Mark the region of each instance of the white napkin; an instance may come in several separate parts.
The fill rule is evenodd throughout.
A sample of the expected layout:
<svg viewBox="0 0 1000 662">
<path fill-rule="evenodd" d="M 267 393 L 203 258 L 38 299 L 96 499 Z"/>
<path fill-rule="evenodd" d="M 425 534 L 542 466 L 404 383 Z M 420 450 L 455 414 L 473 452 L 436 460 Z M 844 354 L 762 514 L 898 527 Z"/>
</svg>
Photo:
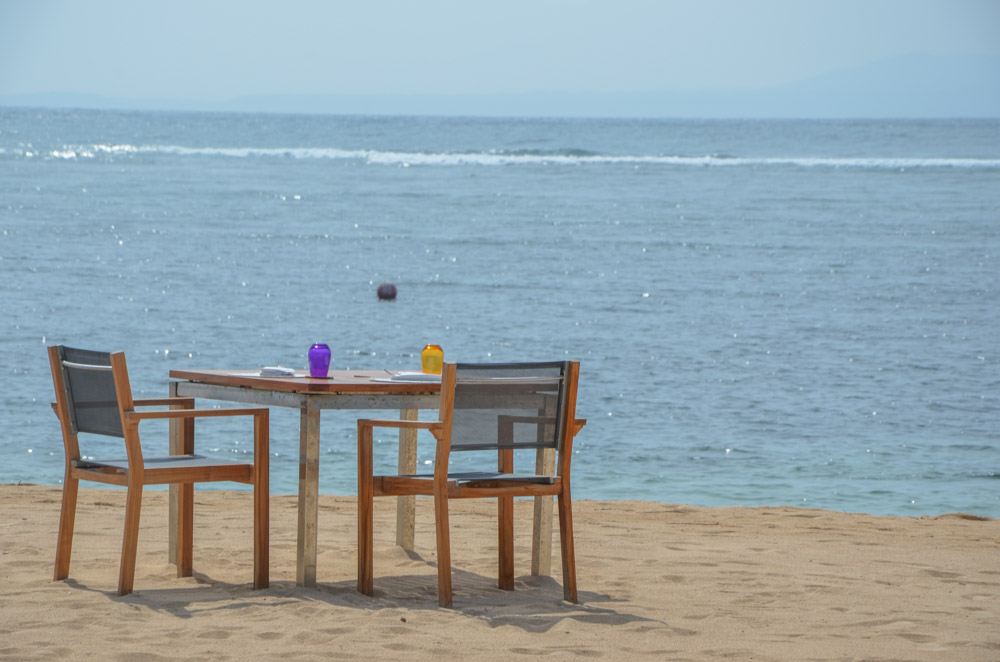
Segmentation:
<svg viewBox="0 0 1000 662">
<path fill-rule="evenodd" d="M 440 382 L 441 378 L 440 374 L 431 374 L 420 372 L 400 372 L 392 375 L 391 380 L 394 381 L 417 382 Z"/>
<path fill-rule="evenodd" d="M 265 367 L 260 370 L 260 376 L 283 377 L 295 376 L 295 370 L 293 369 L 277 366 L 268 366 L 270 367 Z"/>
</svg>

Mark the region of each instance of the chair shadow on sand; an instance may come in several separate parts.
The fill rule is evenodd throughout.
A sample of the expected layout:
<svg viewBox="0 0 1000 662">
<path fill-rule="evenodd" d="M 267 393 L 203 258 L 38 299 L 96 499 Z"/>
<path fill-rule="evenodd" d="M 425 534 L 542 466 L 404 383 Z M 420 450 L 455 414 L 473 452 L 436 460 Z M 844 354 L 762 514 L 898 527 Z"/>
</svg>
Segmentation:
<svg viewBox="0 0 1000 662">
<path fill-rule="evenodd" d="M 254 590 L 251 583 L 227 583 L 195 570 L 193 578 L 198 585 L 172 588 L 140 589 L 127 596 L 119 596 L 112 590 L 92 588 L 73 579 L 62 580 L 73 589 L 104 594 L 115 601 L 124 601 L 183 619 L 194 618 L 200 613 L 218 610 L 237 610 L 250 607 L 283 608 L 317 602 L 341 609 L 436 611 L 443 610 L 486 622 L 491 627 L 514 626 L 527 632 L 540 633 L 548 631 L 566 619 L 588 624 L 622 625 L 634 622 L 647 622 L 667 626 L 665 622 L 617 610 L 612 606 L 597 606 L 624 601 L 607 594 L 581 590 L 578 604 L 563 601 L 561 584 L 552 577 L 523 575 L 515 578 L 515 591 L 506 591 L 495 587 L 497 578 L 453 568 L 455 599 L 453 607 L 445 609 L 438 605 L 436 563 L 423 559 L 417 552 L 405 552 L 411 560 L 424 563 L 429 573 L 380 575 L 376 581 L 374 598 L 358 593 L 355 578 L 331 582 L 320 581 L 315 588 L 299 587 L 292 581 L 272 580 L 269 589 Z"/>
</svg>

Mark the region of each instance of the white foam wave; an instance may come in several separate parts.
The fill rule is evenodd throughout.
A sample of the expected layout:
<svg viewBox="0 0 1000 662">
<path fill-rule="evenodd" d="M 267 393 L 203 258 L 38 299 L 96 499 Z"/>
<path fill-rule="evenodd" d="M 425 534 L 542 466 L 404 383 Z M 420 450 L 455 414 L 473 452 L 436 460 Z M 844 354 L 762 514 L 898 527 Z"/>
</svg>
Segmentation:
<svg viewBox="0 0 1000 662">
<path fill-rule="evenodd" d="M 51 158 L 71 160 L 74 159 L 87 159 L 94 158 L 100 154 L 116 154 L 135 153 L 143 150 L 142 149 L 131 145 L 112 145 L 96 144 L 87 146 L 68 146 L 62 149 L 58 149 L 52 150 L 46 153 L 40 153 L 27 150 L 21 154 L 25 156 L 47 156 Z"/>
<path fill-rule="evenodd" d="M 611 155 L 568 153 L 509 153 L 501 151 L 471 152 L 413 152 L 327 148 L 202 147 L 167 145 L 95 144 L 87 146 L 70 146 L 45 152 L 22 150 L 20 156 L 65 159 L 88 159 L 106 155 L 166 154 L 197 157 L 325 159 L 340 160 L 360 160 L 370 164 L 398 166 L 445 166 L 478 165 L 483 166 L 550 165 L 576 166 L 613 164 L 691 167 L 813 167 L 903 170 L 913 168 L 1000 168 L 1000 159 L 967 158 L 859 157 L 757 157 L 650 155 Z"/>
</svg>

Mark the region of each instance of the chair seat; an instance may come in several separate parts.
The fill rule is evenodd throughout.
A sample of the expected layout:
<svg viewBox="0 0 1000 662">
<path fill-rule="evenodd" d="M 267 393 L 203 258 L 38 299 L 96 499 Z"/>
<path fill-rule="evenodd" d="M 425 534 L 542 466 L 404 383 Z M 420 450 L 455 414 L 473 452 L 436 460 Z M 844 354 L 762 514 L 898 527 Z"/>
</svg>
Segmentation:
<svg viewBox="0 0 1000 662">
<path fill-rule="evenodd" d="M 481 482 L 507 482 L 520 483 L 543 484 L 549 485 L 554 484 L 554 477 L 545 475 L 490 472 L 463 472 L 448 474 L 448 481 L 463 485 Z M 433 480 L 433 474 L 411 475 L 399 476 L 399 478 Z"/>
<path fill-rule="evenodd" d="M 246 465 L 253 465 L 252 461 L 246 462 L 238 462 L 230 460 L 211 458 L 195 454 L 189 455 L 147 457 L 142 460 L 147 471 L 160 469 L 164 470 L 197 467 L 222 467 Z M 76 460 L 73 465 L 80 469 L 97 468 L 112 468 L 124 471 L 128 469 L 128 458 Z"/>
</svg>

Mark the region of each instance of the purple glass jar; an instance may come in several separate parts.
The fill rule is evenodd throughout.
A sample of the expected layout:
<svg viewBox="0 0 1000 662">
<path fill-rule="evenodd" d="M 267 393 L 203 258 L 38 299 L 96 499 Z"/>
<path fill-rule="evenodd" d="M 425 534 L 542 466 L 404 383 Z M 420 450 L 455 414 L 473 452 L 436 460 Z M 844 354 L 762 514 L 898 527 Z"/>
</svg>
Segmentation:
<svg viewBox="0 0 1000 662">
<path fill-rule="evenodd" d="M 331 359 L 331 350 L 327 344 L 317 343 L 310 348 L 308 355 L 310 376 L 316 378 L 327 378 Z"/>
</svg>

